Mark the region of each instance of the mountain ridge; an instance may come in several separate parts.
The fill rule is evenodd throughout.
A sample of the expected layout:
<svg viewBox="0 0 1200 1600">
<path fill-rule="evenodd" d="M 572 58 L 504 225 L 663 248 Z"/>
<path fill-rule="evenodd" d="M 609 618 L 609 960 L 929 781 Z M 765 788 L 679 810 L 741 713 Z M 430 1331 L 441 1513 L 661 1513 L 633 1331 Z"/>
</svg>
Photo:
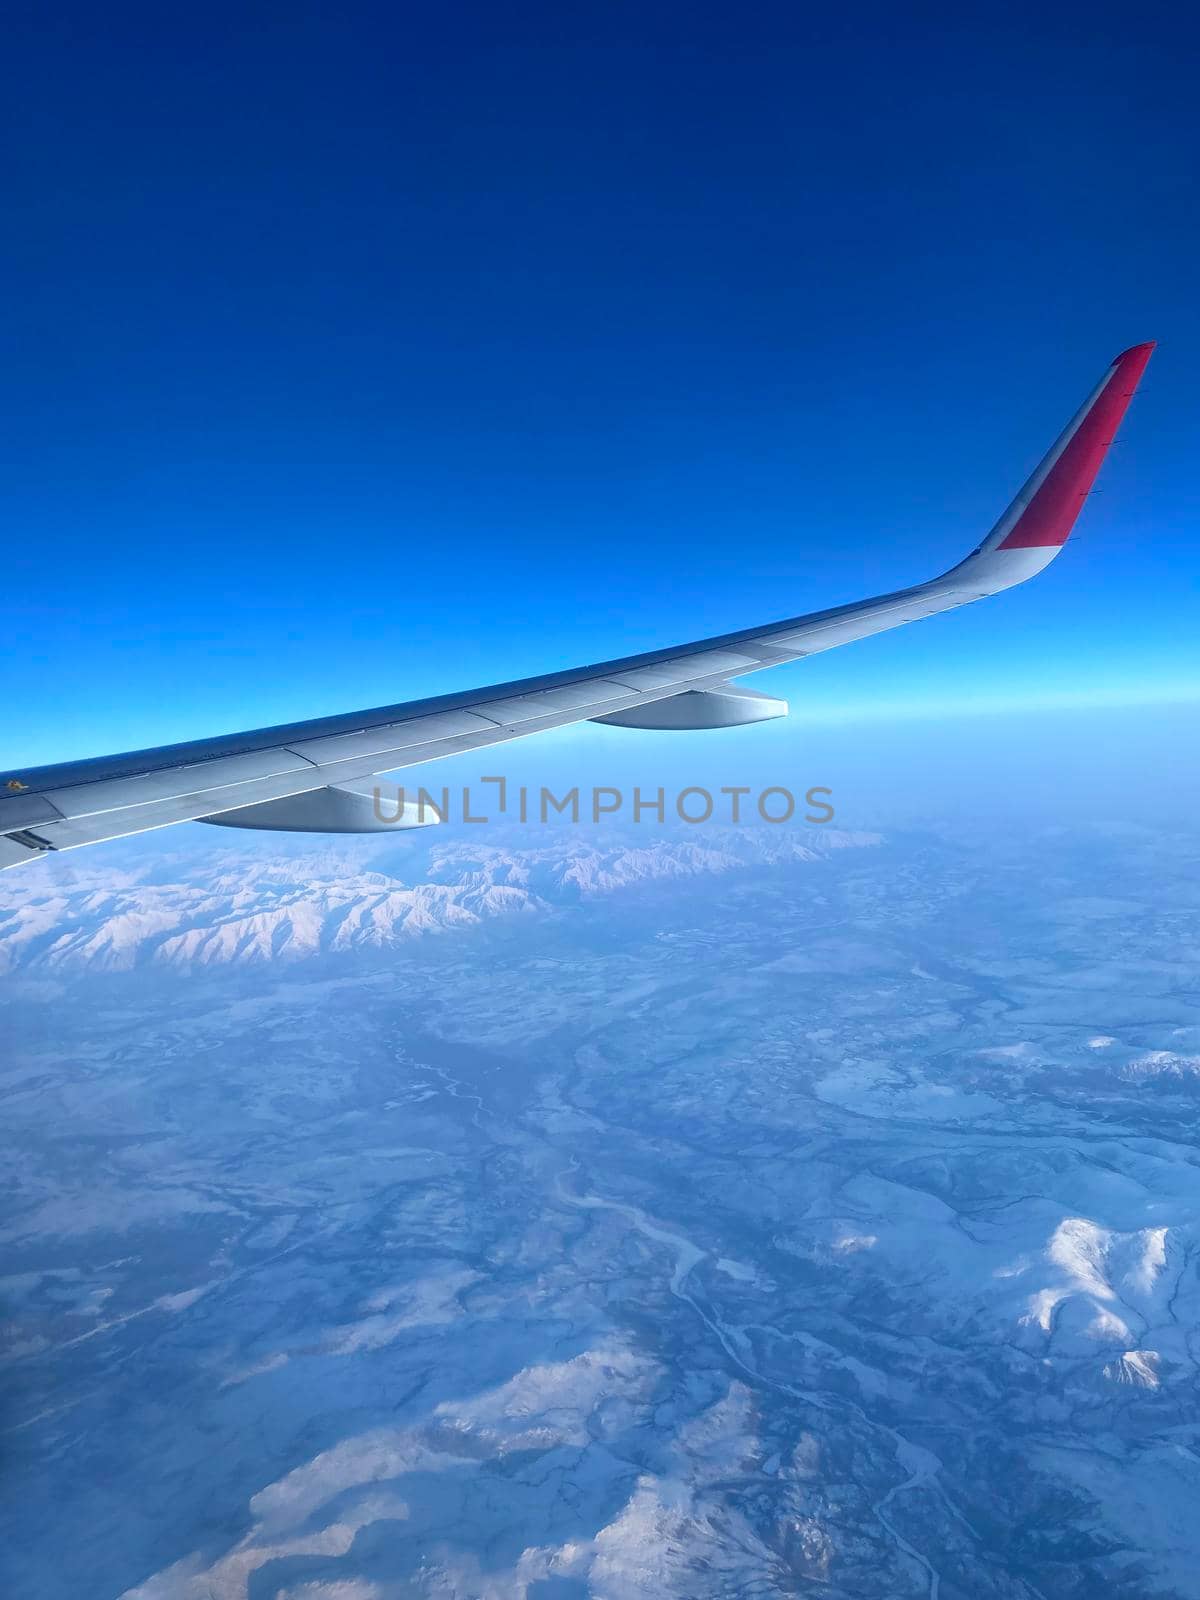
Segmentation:
<svg viewBox="0 0 1200 1600">
<path fill-rule="evenodd" d="M 476 928 L 506 918 L 549 915 L 582 901 L 754 866 L 793 866 L 825 860 L 835 851 L 876 846 L 880 835 L 839 831 L 781 839 L 743 829 L 725 833 L 708 843 L 666 838 L 644 845 L 618 840 L 600 845 L 574 835 L 532 848 L 447 841 L 404 861 L 405 876 L 372 865 L 352 850 L 250 858 L 233 850 L 103 870 L 50 861 L 46 880 L 0 885 L 0 971 L 122 971 L 141 967 L 186 968 L 301 960 L 322 954 L 385 949 L 415 938 Z"/>
</svg>

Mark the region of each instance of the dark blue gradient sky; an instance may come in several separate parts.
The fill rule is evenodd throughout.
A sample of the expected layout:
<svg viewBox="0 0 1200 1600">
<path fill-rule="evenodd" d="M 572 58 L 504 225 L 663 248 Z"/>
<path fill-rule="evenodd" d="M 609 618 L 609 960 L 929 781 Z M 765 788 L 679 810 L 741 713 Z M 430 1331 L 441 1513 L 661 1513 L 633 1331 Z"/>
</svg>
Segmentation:
<svg viewBox="0 0 1200 1600">
<path fill-rule="evenodd" d="M 1196 24 L 1177 8 L 1019 10 L 771 7 L 258 7 L 193 9 L 117 6 L 13 9 L 6 31 L 5 490 L 5 764 L 34 764 L 455 689 L 624 653 L 835 603 L 933 574 L 975 544 L 1116 350 L 1149 337 L 1161 345 L 1075 542 L 1041 581 L 996 601 L 762 678 L 818 721 L 968 714 L 978 707 L 1197 701 L 1197 237 Z"/>
</svg>

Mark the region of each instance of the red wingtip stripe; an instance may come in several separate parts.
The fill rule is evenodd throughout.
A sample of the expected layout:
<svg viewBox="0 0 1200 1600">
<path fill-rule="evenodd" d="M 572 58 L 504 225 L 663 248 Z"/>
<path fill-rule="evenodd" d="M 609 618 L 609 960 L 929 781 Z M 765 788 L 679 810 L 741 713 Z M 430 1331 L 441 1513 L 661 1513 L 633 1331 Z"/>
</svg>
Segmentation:
<svg viewBox="0 0 1200 1600">
<path fill-rule="evenodd" d="M 1089 493 L 1155 347 L 1155 340 L 1130 347 L 1114 360 L 1108 380 L 1069 443 L 999 548 L 1004 549 L 1061 546 L 1067 539 Z"/>
<path fill-rule="evenodd" d="M 1156 347 L 1157 341 L 1148 341 L 1131 347 L 1123 352 L 1114 359 L 1112 366 L 1116 366 L 1126 359 L 1145 353 L 1145 360 L 1142 364 L 1142 370 L 1144 370 L 1145 362 Z"/>
</svg>

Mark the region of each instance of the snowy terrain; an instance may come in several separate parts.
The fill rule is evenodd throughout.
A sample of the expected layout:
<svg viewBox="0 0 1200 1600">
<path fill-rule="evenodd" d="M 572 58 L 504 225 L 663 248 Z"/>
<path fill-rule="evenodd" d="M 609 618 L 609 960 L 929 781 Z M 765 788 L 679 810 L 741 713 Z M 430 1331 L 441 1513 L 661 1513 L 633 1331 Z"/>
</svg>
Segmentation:
<svg viewBox="0 0 1200 1600">
<path fill-rule="evenodd" d="M 712 832 L 701 842 L 595 842 L 568 835 L 536 848 L 454 844 L 401 849 L 402 871 L 372 869 L 369 850 L 295 848 L 288 854 L 205 852 L 198 860 L 183 853 L 144 863 L 137 856 L 138 841 L 126 848 L 127 868 L 98 863 L 87 854 L 48 859 L 23 874 L 0 877 L 0 970 L 125 970 L 149 964 L 188 970 L 200 965 L 272 963 L 386 947 L 399 941 L 567 905 L 589 897 L 767 863 L 791 865 L 825 858 L 831 851 L 875 845 L 879 836 L 820 829 L 774 836 L 761 829 Z"/>
<path fill-rule="evenodd" d="M 1200 985 L 1198 839 L 1123 832 L 1007 838 L 829 836 L 799 834 L 422 845 L 391 859 L 343 853 L 134 855 L 4 881 L 6 1201 L 0 1218 L 7 1592 L 50 1600 L 583 1600 L 786 1596 L 1159 1600 L 1200 1595 Z"/>
</svg>

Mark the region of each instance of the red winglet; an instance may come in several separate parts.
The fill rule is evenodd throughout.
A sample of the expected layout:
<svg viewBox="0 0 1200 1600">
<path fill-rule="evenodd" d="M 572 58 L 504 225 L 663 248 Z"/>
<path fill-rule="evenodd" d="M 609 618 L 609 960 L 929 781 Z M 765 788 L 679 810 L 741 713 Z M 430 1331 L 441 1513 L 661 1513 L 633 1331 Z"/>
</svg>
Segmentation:
<svg viewBox="0 0 1200 1600">
<path fill-rule="evenodd" d="M 1097 475 L 1155 347 L 1155 340 L 1130 347 L 1115 359 L 1107 379 L 1069 441 L 1019 518 L 998 549 L 1062 546 L 1067 539 Z"/>
</svg>

